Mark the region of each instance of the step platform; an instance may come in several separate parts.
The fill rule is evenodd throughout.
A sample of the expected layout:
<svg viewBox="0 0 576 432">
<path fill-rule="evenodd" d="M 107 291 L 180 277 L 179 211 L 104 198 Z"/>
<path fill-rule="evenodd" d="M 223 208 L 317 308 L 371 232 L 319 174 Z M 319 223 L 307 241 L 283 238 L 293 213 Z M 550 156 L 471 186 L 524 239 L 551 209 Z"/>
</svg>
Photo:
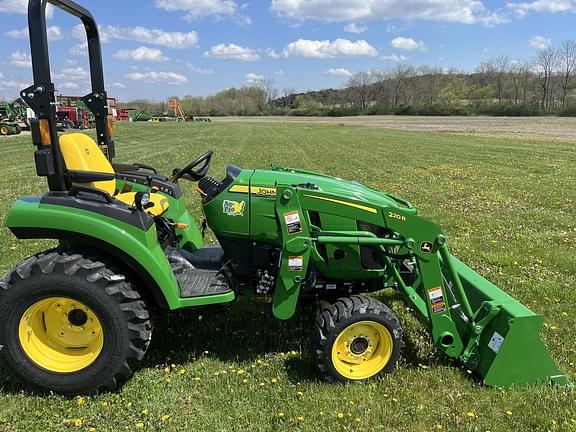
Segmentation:
<svg viewBox="0 0 576 432">
<path fill-rule="evenodd" d="M 166 248 L 166 254 L 170 263 L 175 277 L 179 285 L 181 298 L 188 298 L 226 294 L 233 291 L 229 277 L 223 270 L 224 254 L 220 247 L 206 247 L 192 253 L 174 248 Z"/>
</svg>

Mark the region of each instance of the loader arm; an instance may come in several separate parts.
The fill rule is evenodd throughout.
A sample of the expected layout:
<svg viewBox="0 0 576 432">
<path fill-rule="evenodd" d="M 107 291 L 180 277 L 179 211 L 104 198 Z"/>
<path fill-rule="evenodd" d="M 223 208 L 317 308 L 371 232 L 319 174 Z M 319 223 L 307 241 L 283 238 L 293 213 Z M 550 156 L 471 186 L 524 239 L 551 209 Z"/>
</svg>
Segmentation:
<svg viewBox="0 0 576 432">
<path fill-rule="evenodd" d="M 552 382 L 563 385 L 567 382 L 541 341 L 539 333 L 543 324 L 543 317 L 533 312 L 451 255 L 440 227 L 417 214 L 409 202 L 383 193 L 382 205 L 367 205 L 359 201 L 343 200 L 339 195 L 287 186 L 278 188 L 276 203 L 276 215 L 282 230 L 282 257 L 273 310 L 278 318 L 286 319 L 293 315 L 300 287 L 306 276 L 310 264 L 322 268 L 317 250 L 320 245 L 366 246 L 380 249 L 385 265 L 383 287 L 391 286 L 399 290 L 428 326 L 435 346 L 450 357 L 458 360 L 469 369 L 475 371 L 482 377 L 485 384 L 493 386 L 524 386 L 540 382 Z M 346 212 L 347 217 L 379 226 L 395 235 L 382 238 L 370 231 L 325 231 L 310 225 L 305 215 L 310 211 L 319 209 L 324 213 L 336 215 Z M 407 282 L 400 273 L 400 268 L 405 261 L 411 262 L 414 268 L 412 280 Z M 289 215 L 296 215 L 294 225 L 290 226 Z"/>
</svg>

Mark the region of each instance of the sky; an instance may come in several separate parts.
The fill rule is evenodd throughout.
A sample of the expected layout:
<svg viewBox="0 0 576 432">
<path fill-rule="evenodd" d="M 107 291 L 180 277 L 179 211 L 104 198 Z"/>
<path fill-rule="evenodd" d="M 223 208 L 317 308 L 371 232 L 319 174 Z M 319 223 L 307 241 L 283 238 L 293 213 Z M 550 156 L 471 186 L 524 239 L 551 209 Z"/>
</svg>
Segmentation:
<svg viewBox="0 0 576 432">
<path fill-rule="evenodd" d="M 204 0 L 79 0 L 80 4 L 91 10 L 99 25 L 102 42 L 106 84 L 109 95 L 125 101 L 140 98 L 163 100 L 171 96 L 208 96 L 226 88 L 257 84 L 264 79 L 272 79 L 276 88 L 301 91 L 341 87 L 355 71 L 392 68 L 399 63 L 416 66 L 427 65 L 471 71 L 483 60 L 503 54 L 525 59 L 534 57 L 538 49 L 559 45 L 562 41 L 575 38 L 576 0 Z M 67 95 L 83 95 L 89 92 L 88 64 L 83 30 L 76 18 L 49 7 L 47 12 L 53 80 L 58 90 Z M 0 0 L 0 97 L 11 99 L 32 82 L 27 27 L 27 0 Z"/>
</svg>

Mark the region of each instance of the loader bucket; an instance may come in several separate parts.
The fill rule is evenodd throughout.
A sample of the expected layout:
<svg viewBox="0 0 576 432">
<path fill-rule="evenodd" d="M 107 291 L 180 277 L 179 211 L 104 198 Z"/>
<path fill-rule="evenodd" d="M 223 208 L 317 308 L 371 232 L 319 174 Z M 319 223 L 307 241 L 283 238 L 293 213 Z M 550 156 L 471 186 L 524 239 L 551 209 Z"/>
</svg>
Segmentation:
<svg viewBox="0 0 576 432">
<path fill-rule="evenodd" d="M 494 318 L 488 322 L 478 341 L 474 361 L 476 370 L 486 385 L 498 387 L 523 387 L 539 383 L 553 383 L 566 386 L 567 380 L 565 376 L 558 368 L 540 338 L 540 331 L 544 322 L 544 316 L 535 313 L 471 269 L 453 256 L 452 263 L 461 280 L 464 290 L 467 295 L 472 310 L 479 318 L 482 308 L 489 309 L 490 305 L 500 305 L 500 310 Z"/>
</svg>

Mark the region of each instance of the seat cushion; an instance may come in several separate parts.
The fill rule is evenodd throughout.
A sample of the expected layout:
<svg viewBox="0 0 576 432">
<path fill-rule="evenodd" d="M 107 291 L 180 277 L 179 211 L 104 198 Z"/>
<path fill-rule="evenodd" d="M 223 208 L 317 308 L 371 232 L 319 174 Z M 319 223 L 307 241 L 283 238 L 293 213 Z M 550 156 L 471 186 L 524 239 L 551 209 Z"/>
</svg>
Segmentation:
<svg viewBox="0 0 576 432">
<path fill-rule="evenodd" d="M 60 136 L 59 141 L 60 149 L 67 169 L 73 171 L 85 171 L 109 174 L 114 174 L 113 168 L 96 143 L 91 137 L 81 133 L 68 133 Z M 114 193 L 116 182 L 115 180 L 108 180 L 81 184 L 85 186 L 104 191 L 111 195 Z"/>
<path fill-rule="evenodd" d="M 150 193 L 150 202 L 154 205 L 146 209 L 146 212 L 155 217 L 163 215 L 169 208 L 169 202 L 167 198 L 161 194 L 157 193 Z M 115 198 L 129 205 L 134 205 L 135 198 L 136 192 L 129 192 L 116 195 Z"/>
</svg>

